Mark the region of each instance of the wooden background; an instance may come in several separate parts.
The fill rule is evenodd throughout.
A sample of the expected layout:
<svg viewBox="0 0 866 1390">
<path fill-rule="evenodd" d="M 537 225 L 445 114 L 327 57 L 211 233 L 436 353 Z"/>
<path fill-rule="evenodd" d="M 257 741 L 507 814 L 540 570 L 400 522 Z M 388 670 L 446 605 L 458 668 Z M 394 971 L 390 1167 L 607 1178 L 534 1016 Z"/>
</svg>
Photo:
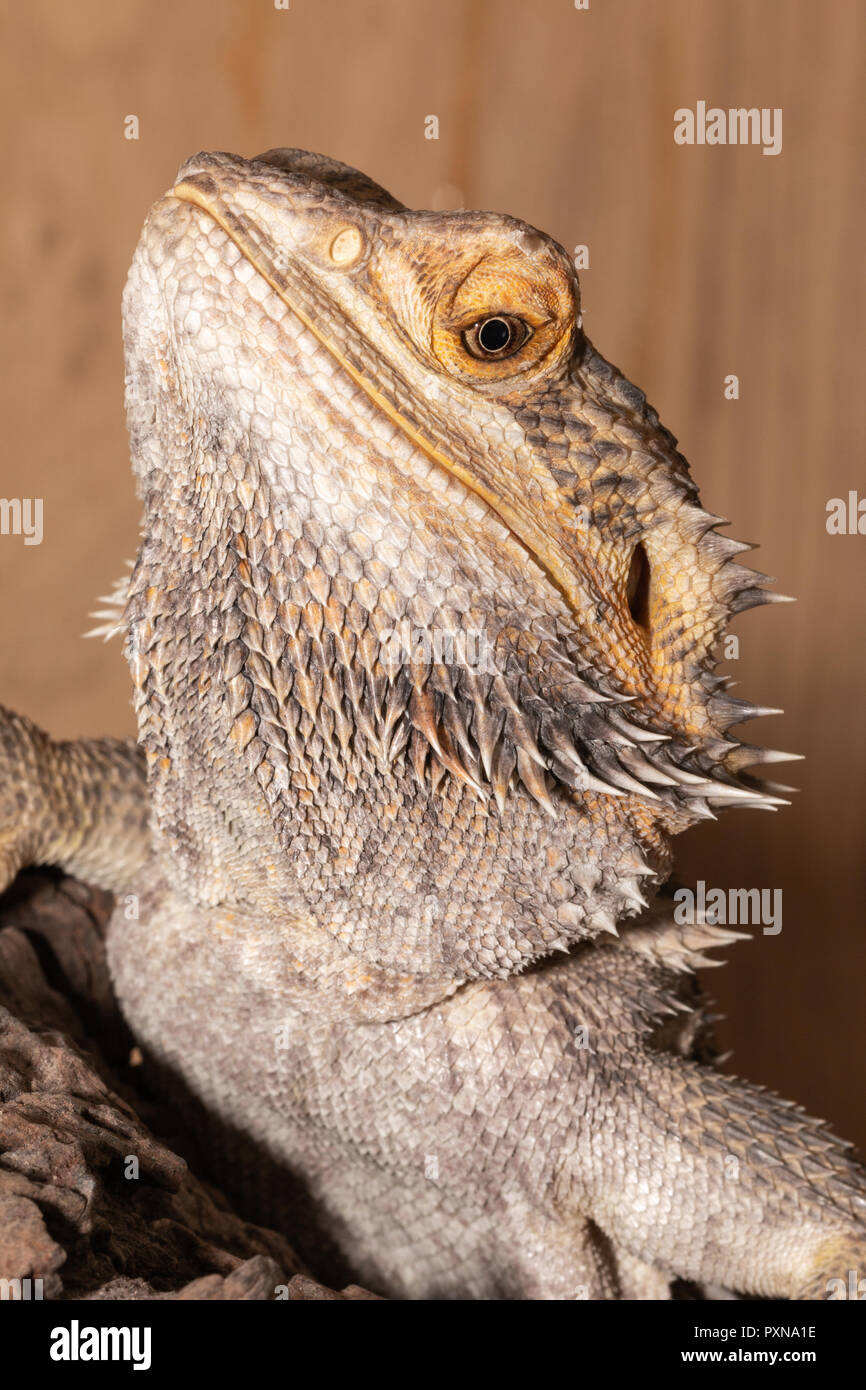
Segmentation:
<svg viewBox="0 0 866 1390">
<path fill-rule="evenodd" d="M 7 139 L 2 225 L 2 496 L 43 496 L 46 538 L 39 548 L 0 536 L 0 698 L 63 735 L 132 731 L 127 674 L 118 646 L 80 641 L 89 611 L 135 550 L 137 520 L 123 425 L 119 303 L 125 272 L 147 207 L 170 183 L 180 159 L 202 147 L 251 154 L 281 143 L 321 150 L 361 167 L 413 206 L 467 205 L 515 213 L 555 235 L 566 247 L 588 243 L 592 267 L 582 274 L 586 323 L 593 341 L 643 387 L 684 446 L 708 507 L 733 519 L 732 534 L 763 543 L 757 560 L 800 603 L 747 615 L 739 622 L 741 691 L 788 712 L 757 727 L 755 738 L 808 755 L 792 769 L 803 794 L 781 814 L 731 813 L 680 842 L 680 875 L 712 885 L 784 889 L 784 931 L 737 947 L 709 985 L 729 1017 L 721 1032 L 736 1070 L 798 1099 L 866 1148 L 866 1115 L 859 1063 L 864 1011 L 864 658 L 866 537 L 826 535 L 826 501 L 864 484 L 864 186 L 862 179 L 866 5 L 853 0 L 594 0 L 581 12 L 568 0 L 297 0 L 282 12 L 268 0 L 37 0 L 8 7 L 0 59 L 0 99 Z M 702 99 L 710 105 L 783 107 L 784 152 L 674 145 L 673 111 Z M 741 400 L 724 400 L 723 376 L 740 376 Z M 439 116 L 440 140 L 424 139 L 424 116 Z M 140 140 L 124 139 L 124 117 L 139 117 Z"/>
</svg>

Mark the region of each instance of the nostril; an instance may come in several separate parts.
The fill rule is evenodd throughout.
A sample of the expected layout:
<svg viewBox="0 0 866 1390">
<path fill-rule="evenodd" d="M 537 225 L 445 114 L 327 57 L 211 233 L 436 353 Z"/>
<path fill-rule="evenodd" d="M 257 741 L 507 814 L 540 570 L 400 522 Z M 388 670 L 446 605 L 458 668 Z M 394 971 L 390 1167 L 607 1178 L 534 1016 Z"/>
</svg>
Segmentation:
<svg viewBox="0 0 866 1390">
<path fill-rule="evenodd" d="M 626 588 L 629 612 L 636 625 L 648 633 L 650 626 L 650 593 L 651 567 L 643 544 L 638 543 L 632 554 Z"/>
</svg>

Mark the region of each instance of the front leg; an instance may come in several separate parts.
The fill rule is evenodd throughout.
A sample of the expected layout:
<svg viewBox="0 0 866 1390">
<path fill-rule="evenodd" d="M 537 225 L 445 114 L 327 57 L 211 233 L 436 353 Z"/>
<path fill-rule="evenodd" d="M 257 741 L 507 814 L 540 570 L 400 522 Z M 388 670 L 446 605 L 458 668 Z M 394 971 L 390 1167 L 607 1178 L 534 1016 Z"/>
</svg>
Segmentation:
<svg viewBox="0 0 866 1390">
<path fill-rule="evenodd" d="M 594 1098 L 589 1153 L 583 1151 L 572 1175 L 597 1224 L 618 1249 L 674 1276 L 755 1296 L 814 1299 L 845 1298 L 866 1273 L 866 1171 L 850 1158 L 848 1148 L 798 1107 L 754 1086 L 721 1075 L 710 1066 L 663 1051 L 651 1027 L 653 982 L 662 998 L 662 976 L 647 981 L 645 961 L 636 972 L 626 946 L 598 953 L 586 975 L 592 982 L 592 994 L 581 993 L 582 1013 L 595 1016 L 588 1030 L 594 1050 L 587 1054 L 588 1081 Z"/>
<path fill-rule="evenodd" d="M 845 1295 L 853 1270 L 855 1283 L 866 1273 L 866 1203 L 863 1173 L 815 1121 L 766 1092 L 733 1081 L 696 1064 L 648 1054 L 638 1058 L 624 1083 L 626 1094 L 617 1097 L 615 1085 L 609 1092 L 611 1112 L 594 1145 L 600 1176 L 592 1204 L 594 1218 L 615 1245 L 678 1277 L 757 1296 L 820 1299 Z"/>
<path fill-rule="evenodd" d="M 0 891 L 10 884 L 20 869 L 35 864 L 54 865 L 93 885 L 116 891 L 124 887 L 147 857 L 150 844 L 148 827 L 144 753 L 134 742 L 111 739 L 54 740 L 26 718 L 0 707 Z"/>
</svg>

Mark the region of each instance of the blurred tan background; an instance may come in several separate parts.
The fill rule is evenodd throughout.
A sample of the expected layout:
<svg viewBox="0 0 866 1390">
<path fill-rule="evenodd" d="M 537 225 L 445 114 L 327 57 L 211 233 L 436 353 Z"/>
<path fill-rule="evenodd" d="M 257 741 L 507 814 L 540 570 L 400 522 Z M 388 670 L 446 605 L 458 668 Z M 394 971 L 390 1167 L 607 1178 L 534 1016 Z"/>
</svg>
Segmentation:
<svg viewBox="0 0 866 1390">
<path fill-rule="evenodd" d="M 62 735 L 132 732 L 127 673 L 118 646 L 81 641 L 89 612 L 135 551 L 137 519 L 122 416 L 120 291 L 142 219 L 183 158 L 201 147 L 251 155 L 278 144 L 313 148 L 359 166 L 413 206 L 465 205 L 510 212 L 591 253 L 582 280 L 586 326 L 596 345 L 646 391 L 690 459 L 708 507 L 733 519 L 732 535 L 763 543 L 756 560 L 800 603 L 743 616 L 739 661 L 729 664 L 746 694 L 788 712 L 754 727 L 754 739 L 806 753 L 808 762 L 779 769 L 804 790 L 781 814 L 731 813 L 680 842 L 680 877 L 717 886 L 784 888 L 784 931 L 737 947 L 708 984 L 728 1016 L 720 1040 L 736 1049 L 730 1068 L 795 1097 L 866 1149 L 862 1065 L 866 932 L 863 921 L 866 634 L 865 537 L 826 534 L 826 501 L 864 484 L 864 120 L 866 7 L 853 0 L 591 0 L 588 12 L 562 0 L 292 0 L 287 12 L 265 0 L 80 0 L 73 6 L 37 0 L 7 8 L 0 62 L 0 99 L 7 138 L 2 224 L 2 497 L 44 497 L 44 544 L 0 536 L 0 698 Z M 696 105 L 783 107 L 783 153 L 766 158 L 757 147 L 679 147 L 673 141 L 673 111 Z M 740 400 L 723 399 L 725 374 L 740 376 Z M 140 139 L 124 139 L 124 117 L 138 116 Z M 424 139 L 424 118 L 436 114 L 440 139 Z"/>
</svg>

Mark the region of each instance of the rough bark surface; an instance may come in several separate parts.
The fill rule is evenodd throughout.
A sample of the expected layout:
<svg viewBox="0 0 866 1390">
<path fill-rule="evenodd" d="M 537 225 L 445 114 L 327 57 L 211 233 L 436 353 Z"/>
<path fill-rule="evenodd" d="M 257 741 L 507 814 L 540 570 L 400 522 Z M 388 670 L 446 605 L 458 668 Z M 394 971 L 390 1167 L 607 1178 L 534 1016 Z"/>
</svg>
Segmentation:
<svg viewBox="0 0 866 1390">
<path fill-rule="evenodd" d="M 175 1116 L 148 1097 L 138 1081 L 134 1043 L 118 1011 L 105 961 L 103 931 L 113 899 L 70 878 L 24 873 L 0 900 L 0 1281 L 42 1279 L 45 1299 L 291 1300 L 308 1301 L 375 1297 L 352 1285 L 339 1293 L 313 1280 L 282 1235 L 242 1221 L 218 1190 L 196 1177 L 178 1149 L 189 1151 Z M 15 1285 L 0 1285 L 0 1296 L 15 1296 Z"/>
</svg>

